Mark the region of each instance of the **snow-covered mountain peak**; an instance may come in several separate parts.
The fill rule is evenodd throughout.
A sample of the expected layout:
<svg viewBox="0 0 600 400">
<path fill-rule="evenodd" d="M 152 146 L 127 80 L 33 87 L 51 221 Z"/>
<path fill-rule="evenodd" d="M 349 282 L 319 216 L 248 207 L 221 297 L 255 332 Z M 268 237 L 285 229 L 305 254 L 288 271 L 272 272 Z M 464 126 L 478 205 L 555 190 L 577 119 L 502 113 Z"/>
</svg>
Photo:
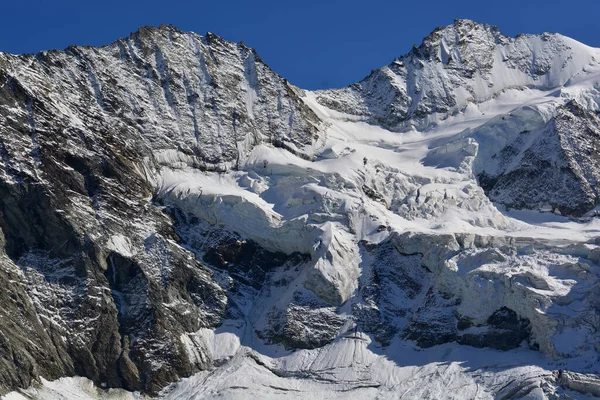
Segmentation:
<svg viewBox="0 0 600 400">
<path fill-rule="evenodd" d="M 301 100 L 302 92 L 273 71 L 247 45 L 227 41 L 211 33 L 201 36 L 191 32 L 183 32 L 170 25 L 143 27 L 124 38 L 102 47 L 72 46 L 62 51 L 47 51 L 36 55 L 18 56 L 0 54 L 0 73 L 10 80 L 10 86 L 20 88 L 32 104 L 41 104 L 74 129 L 84 129 L 91 124 L 84 119 L 73 119 L 82 103 L 106 125 L 116 125 L 133 132 L 131 146 L 153 149 L 159 160 L 175 158 L 187 165 L 196 165 L 208 170 L 238 168 L 253 147 L 262 142 L 272 143 L 308 158 L 312 157 L 321 122 Z"/>
<path fill-rule="evenodd" d="M 464 75 L 470 75 L 478 72 L 484 74 L 494 68 L 496 64 L 505 63 L 510 68 L 514 68 L 529 74 L 534 78 L 551 73 L 560 74 L 562 70 L 567 69 L 562 76 L 562 81 L 547 81 L 548 87 L 563 84 L 573 71 L 567 68 L 572 58 L 579 58 L 572 62 L 576 69 L 583 67 L 598 52 L 591 48 L 559 34 L 545 33 L 536 35 L 528 34 L 520 34 L 513 38 L 502 34 L 496 26 L 480 24 L 470 20 L 460 19 L 450 25 L 438 28 L 425 38 L 420 46 L 404 56 L 399 60 L 416 58 L 446 65 L 448 69 L 460 70 Z M 565 61 L 561 64 L 552 62 L 555 57 Z"/>
<path fill-rule="evenodd" d="M 451 25 L 437 29 L 424 39 L 421 45 L 395 60 L 389 65 L 374 71 L 362 81 L 345 88 L 318 92 L 318 102 L 334 110 L 356 115 L 371 123 L 381 125 L 394 131 L 425 130 L 461 111 L 469 104 L 480 104 L 510 90 L 520 91 L 527 89 L 547 90 L 560 87 L 579 74 L 585 73 L 585 68 L 600 63 L 600 51 L 558 34 L 520 35 L 514 38 L 503 35 L 495 26 L 479 24 L 469 20 L 457 20 Z"/>
<path fill-rule="evenodd" d="M 168 26 L 145 27 L 104 47 L 77 47 L 25 56 L 0 55 L 0 367 L 0 393 L 42 381 L 47 388 L 12 394 L 7 398 L 65 398 L 58 395 L 66 384 L 69 398 L 136 398 L 137 394 L 105 393 L 83 380 L 43 381 L 72 375 L 84 376 L 100 386 L 157 394 L 169 399 L 297 396 L 388 398 L 542 398 L 575 391 L 600 394 L 599 379 L 563 370 L 597 374 L 600 333 L 600 225 L 597 218 L 600 147 L 600 53 L 559 34 L 504 36 L 495 28 L 462 19 L 436 30 L 416 48 L 349 88 L 312 92 L 296 88 L 261 61 L 253 50 L 210 33 L 201 36 Z"/>
<path fill-rule="evenodd" d="M 485 24 L 480 24 L 470 20 L 464 19 L 457 19 L 450 25 L 436 28 L 427 36 L 423 40 L 420 46 L 414 46 L 411 53 L 426 59 L 432 59 L 443 62 L 447 64 L 459 61 L 464 57 L 459 50 L 469 47 L 483 49 L 492 47 L 507 39 L 500 32 L 497 27 Z"/>
</svg>

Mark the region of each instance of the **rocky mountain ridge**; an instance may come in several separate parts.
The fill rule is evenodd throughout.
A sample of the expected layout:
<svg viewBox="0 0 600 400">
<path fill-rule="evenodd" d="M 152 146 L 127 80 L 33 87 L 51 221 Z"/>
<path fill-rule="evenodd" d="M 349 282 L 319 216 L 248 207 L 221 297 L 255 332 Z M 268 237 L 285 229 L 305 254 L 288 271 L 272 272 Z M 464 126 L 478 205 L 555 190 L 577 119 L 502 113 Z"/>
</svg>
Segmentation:
<svg viewBox="0 0 600 400">
<path fill-rule="evenodd" d="M 597 154 L 600 52 L 557 34 L 525 35 L 510 39 L 491 26 L 461 20 L 435 31 L 417 48 L 349 88 L 312 92 L 296 88 L 265 65 L 253 49 L 207 34 L 184 33 L 171 26 L 148 27 L 101 48 L 77 47 L 22 56 L 0 54 L 0 243 L 0 389 L 2 393 L 67 376 L 86 377 L 100 388 L 117 388 L 173 398 L 249 395 L 305 394 L 318 387 L 326 397 L 337 391 L 394 396 L 401 389 L 414 398 L 452 397 L 452 392 L 410 386 L 406 374 L 425 374 L 432 389 L 445 379 L 463 382 L 464 393 L 473 398 L 573 395 L 573 391 L 597 390 L 600 255 L 597 245 Z M 478 359 L 477 353 L 504 360 L 503 351 L 521 360 L 501 373 Z M 240 380 L 242 375 L 251 377 L 244 392 L 228 378 Z M 451 366 L 441 375 L 436 363 L 444 358 Z"/>
<path fill-rule="evenodd" d="M 244 151 L 263 140 L 306 156 L 302 147 L 315 141 L 317 119 L 299 99 L 299 91 L 277 76 L 244 45 L 228 43 L 213 35 L 202 37 L 165 26 L 160 28 L 143 28 L 126 38 L 101 48 L 75 48 L 23 56 L 1 55 L 2 87 L 2 154 L 3 196 L 1 208 L 5 273 L 20 284 L 5 284 L 5 295 L 13 298 L 4 309 L 3 386 L 27 386 L 39 375 L 50 378 L 78 374 L 110 386 L 154 390 L 209 364 L 208 360 L 188 362 L 178 337 L 181 326 L 185 332 L 214 324 L 224 312 L 224 295 L 205 268 L 196 263 L 191 255 L 173 242 L 176 237 L 167 218 L 152 202 L 154 188 L 152 177 L 162 164 L 193 167 L 202 170 L 227 170 L 235 167 Z M 141 255 L 122 250 L 130 246 L 143 249 Z M 146 341 L 146 347 L 135 359 L 136 346 Z M 173 302 L 172 308 L 161 306 Z"/>
<path fill-rule="evenodd" d="M 461 111 L 471 103 L 481 103 L 501 95 L 505 90 L 527 88 L 550 89 L 560 87 L 590 63 L 598 60 L 598 52 L 560 34 L 520 35 L 514 38 L 505 36 L 494 26 L 480 24 L 467 20 L 456 20 L 453 25 L 438 28 L 425 38 L 420 46 L 414 46 L 411 52 L 398 58 L 387 66 L 374 71 L 362 81 L 346 88 L 321 91 L 317 94 L 319 103 L 338 111 L 366 117 L 370 121 L 393 131 L 426 130 L 429 126 Z"/>
</svg>

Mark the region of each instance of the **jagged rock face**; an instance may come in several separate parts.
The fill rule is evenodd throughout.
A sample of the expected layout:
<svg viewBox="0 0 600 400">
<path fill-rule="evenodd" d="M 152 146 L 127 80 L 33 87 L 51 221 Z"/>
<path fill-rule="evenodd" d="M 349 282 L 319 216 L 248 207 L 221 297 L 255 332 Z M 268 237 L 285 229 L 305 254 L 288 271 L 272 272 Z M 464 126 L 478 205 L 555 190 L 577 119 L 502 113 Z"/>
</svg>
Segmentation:
<svg viewBox="0 0 600 400">
<path fill-rule="evenodd" d="M 467 319 L 462 319 L 458 321 L 457 327 L 460 332 L 457 338 L 458 343 L 465 344 L 476 347 L 490 347 L 502 350 L 507 350 L 519 347 L 524 340 L 528 339 L 531 331 L 530 324 L 528 320 L 521 318 L 512 310 L 506 307 L 502 307 L 491 315 L 487 320 L 484 329 L 475 326 Z"/>
<path fill-rule="evenodd" d="M 6 153 L 4 157 L 12 168 L 25 169 L 18 164 L 31 162 L 40 156 L 36 137 L 44 140 L 43 130 L 55 127 L 45 125 L 44 116 L 52 115 L 52 120 L 77 147 L 101 134 L 104 140 L 114 136 L 121 151 L 153 151 L 156 161 L 172 164 L 176 161 L 205 168 L 224 170 L 235 168 L 254 145 L 265 142 L 284 147 L 310 158 L 310 145 L 317 141 L 318 119 L 299 98 L 303 94 L 267 67 L 254 51 L 242 44 L 229 43 L 211 33 L 203 37 L 164 26 L 160 28 L 143 28 L 126 38 L 100 48 L 71 47 L 63 51 L 53 51 L 19 57 L 3 54 L 0 61 L 4 86 L 3 105 L 13 107 L 12 98 L 18 95 L 24 106 L 13 121 L 7 114 L 5 126 L 29 133 L 26 145 L 31 155 L 26 161 L 12 155 L 11 143 L 5 143 Z"/>
<path fill-rule="evenodd" d="M 346 322 L 346 318 L 337 314 L 336 308 L 330 306 L 314 296 L 306 298 L 305 294 L 298 292 L 284 310 L 273 309 L 268 318 L 268 328 L 258 334 L 269 344 L 282 344 L 286 349 L 313 349 L 322 347 L 334 340 L 338 335 L 341 329 Z"/>
<path fill-rule="evenodd" d="M 331 109 L 363 117 L 373 123 L 394 131 L 405 131 L 413 128 L 424 129 L 462 110 L 470 103 L 479 103 L 497 96 L 508 89 L 533 87 L 538 88 L 551 88 L 560 86 L 590 61 L 590 54 L 580 55 L 581 44 L 557 34 L 523 35 L 512 38 L 502 35 L 495 26 L 478 24 L 468 20 L 456 20 L 453 25 L 436 29 L 417 47 L 407 54 L 393 61 L 390 65 L 374 71 L 362 81 L 346 88 L 317 92 L 317 101 Z"/>
<path fill-rule="evenodd" d="M 542 209 L 557 210 L 564 215 L 581 216 L 595 207 L 598 202 L 598 180 L 600 173 L 598 167 L 600 128 L 600 119 L 593 113 L 588 111 L 573 100 L 557 108 L 553 117 L 539 128 L 525 129 L 517 134 L 504 147 L 492 149 L 494 162 L 476 160 L 480 183 L 491 199 L 512 208 Z M 476 138 L 479 132 L 474 132 Z"/>
<path fill-rule="evenodd" d="M 204 169 L 234 169 L 256 143 L 267 142 L 310 158 L 309 146 L 317 140 L 318 118 L 299 100 L 300 92 L 270 70 L 253 51 L 242 44 L 232 44 L 210 34 L 204 37 L 164 27 L 146 28 L 103 48 L 79 48 L 22 56 L 0 55 L 0 147 L 1 157 L 0 225 L 3 235 L 1 280 L 6 281 L 2 311 L 1 388 L 26 387 L 39 375 L 51 379 L 76 373 L 108 386 L 154 392 L 170 382 L 211 365 L 210 358 L 203 363 L 191 361 L 179 338 L 182 333 L 218 325 L 226 309 L 226 294 L 211 278 L 211 273 L 176 243 L 170 220 L 150 201 L 153 193 L 152 172 L 162 164 L 195 166 Z"/>
<path fill-rule="evenodd" d="M 377 341 L 388 346 L 394 336 L 401 331 L 423 293 L 429 289 L 428 282 L 428 270 L 422 266 L 422 254 L 401 255 L 396 249 L 392 241 L 378 246 L 366 245 L 365 250 L 373 254 L 374 259 L 368 280 L 361 291 L 363 301 L 353 304 L 353 312 L 361 329 L 374 335 Z"/>
</svg>

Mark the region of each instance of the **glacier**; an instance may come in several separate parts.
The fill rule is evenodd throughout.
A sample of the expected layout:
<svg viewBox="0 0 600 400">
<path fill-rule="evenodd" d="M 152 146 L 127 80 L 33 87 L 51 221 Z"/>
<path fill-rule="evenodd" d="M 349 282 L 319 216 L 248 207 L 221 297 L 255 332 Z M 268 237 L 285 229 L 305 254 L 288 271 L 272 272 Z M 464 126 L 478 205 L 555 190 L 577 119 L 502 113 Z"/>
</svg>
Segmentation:
<svg viewBox="0 0 600 400">
<path fill-rule="evenodd" d="M 544 399 L 600 397 L 600 223 L 597 217 L 600 140 L 600 51 L 558 34 L 504 36 L 495 27 L 458 19 L 454 24 L 434 30 L 420 46 L 347 88 L 311 92 L 296 88 L 265 65 L 254 50 L 211 34 L 201 36 L 168 26 L 143 29 L 102 48 L 78 47 L 23 56 L 0 54 L 0 112 L 3 197 L 1 203 L 3 305 L 7 304 L 0 326 L 0 387 L 5 399 L 140 399 L 150 395 L 166 399 L 235 398 L 313 398 Z M 40 197 L 46 199 L 33 213 L 17 204 L 34 205 Z M 29 334 L 25 344 L 15 337 Z"/>
</svg>

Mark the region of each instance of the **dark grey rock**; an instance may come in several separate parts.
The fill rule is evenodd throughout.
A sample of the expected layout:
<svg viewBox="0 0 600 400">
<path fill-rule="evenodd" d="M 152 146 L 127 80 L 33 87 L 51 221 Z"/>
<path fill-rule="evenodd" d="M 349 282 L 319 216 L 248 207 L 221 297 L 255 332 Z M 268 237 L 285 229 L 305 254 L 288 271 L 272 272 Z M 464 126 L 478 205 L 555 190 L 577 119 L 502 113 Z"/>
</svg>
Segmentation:
<svg viewBox="0 0 600 400">
<path fill-rule="evenodd" d="M 533 131 L 524 131 L 504 147 L 498 148 L 492 157 L 499 160 L 499 170 L 492 173 L 488 172 L 484 163 L 478 176 L 479 182 L 491 199 L 510 208 L 541 209 L 548 206 L 564 215 L 580 217 L 595 207 L 599 203 L 598 184 L 600 176 L 599 161 L 600 119 L 593 113 L 588 111 L 573 100 L 556 110 L 555 116 L 540 129 Z M 479 133 L 474 132 L 475 139 Z"/>
<path fill-rule="evenodd" d="M 475 347 L 488 347 L 500 350 L 507 350 L 519 347 L 523 341 L 528 339 L 531 332 L 530 322 L 520 317 L 513 310 L 503 307 L 489 317 L 485 326 L 477 326 L 467 319 L 463 317 L 458 320 L 457 329 L 460 331 L 457 336 L 457 342 Z"/>
</svg>

